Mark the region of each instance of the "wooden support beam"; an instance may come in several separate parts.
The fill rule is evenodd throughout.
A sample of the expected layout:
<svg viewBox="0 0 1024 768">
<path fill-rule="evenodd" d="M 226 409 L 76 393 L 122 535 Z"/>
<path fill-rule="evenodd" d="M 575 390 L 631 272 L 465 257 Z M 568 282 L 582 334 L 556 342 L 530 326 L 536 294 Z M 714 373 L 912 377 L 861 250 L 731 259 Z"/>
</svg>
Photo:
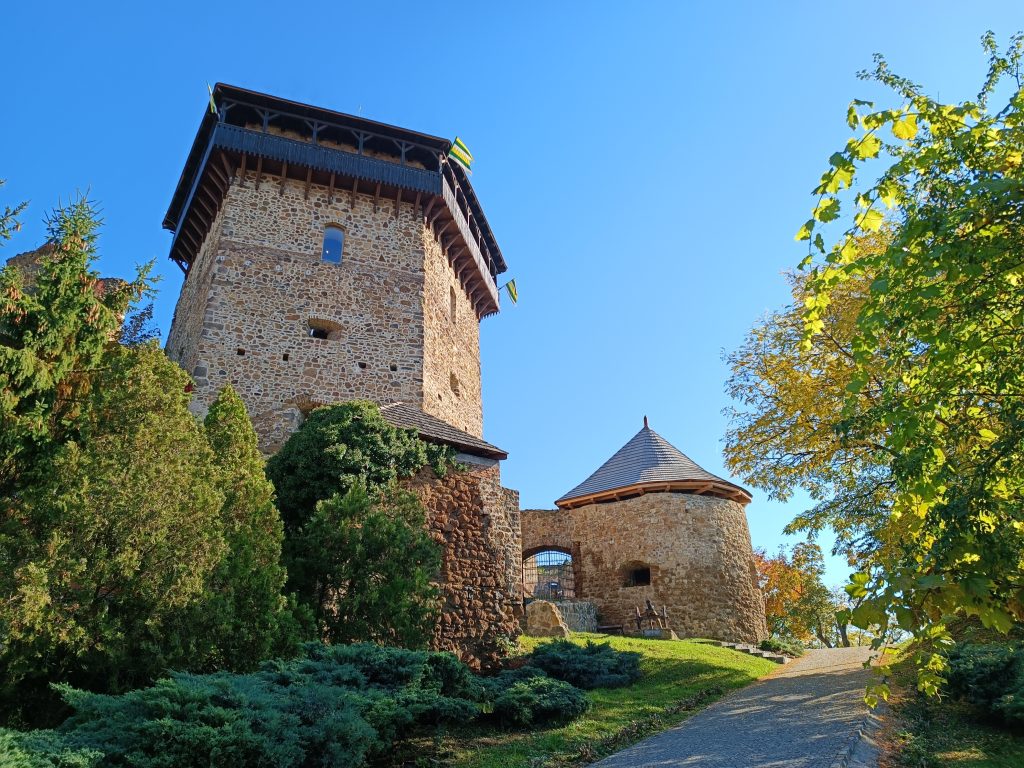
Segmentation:
<svg viewBox="0 0 1024 768">
<path fill-rule="evenodd" d="M 417 191 L 413 205 L 413 214 L 415 218 L 418 214 L 420 207 L 421 193 Z"/>
<path fill-rule="evenodd" d="M 333 197 L 335 185 L 335 174 L 333 171 L 330 175 L 329 188 L 328 203 L 329 205 L 333 203 Z"/>
<path fill-rule="evenodd" d="M 206 206 L 208 213 L 213 217 L 220 207 L 220 202 L 216 196 L 212 193 L 206 185 L 202 185 L 199 189 L 201 193 L 207 196 L 209 202 Z M 203 202 L 202 197 L 198 195 L 194 198 L 199 202 Z"/>
<path fill-rule="evenodd" d="M 181 236 L 190 244 L 197 254 L 199 249 L 200 243 L 197 237 L 191 233 L 187 227 L 181 231 Z"/>
<path fill-rule="evenodd" d="M 433 196 L 430 201 L 423 213 L 424 220 L 427 221 L 429 218 L 432 210 L 439 197 Z M 430 220 L 431 226 L 434 220 Z"/>
<path fill-rule="evenodd" d="M 226 195 L 229 182 L 223 178 L 223 174 L 219 169 L 212 165 L 208 166 L 209 173 L 208 180 L 217 190 L 222 196 Z"/>
<path fill-rule="evenodd" d="M 255 184 L 255 189 L 259 189 L 261 179 L 262 175 L 262 169 L 263 159 L 261 155 L 258 158 L 256 173 Z"/>
<path fill-rule="evenodd" d="M 396 220 L 399 218 L 402 192 L 400 186 L 397 190 L 394 209 L 394 216 Z"/>
<path fill-rule="evenodd" d="M 307 171 L 304 192 L 304 200 L 308 200 L 311 183 L 312 173 L 312 166 Z"/>
<path fill-rule="evenodd" d="M 350 195 L 350 207 L 354 210 L 356 203 L 356 198 L 358 190 L 358 179 L 354 179 Z"/>
<path fill-rule="evenodd" d="M 215 216 L 214 210 L 210 204 L 209 204 L 198 195 L 194 197 L 195 204 L 201 206 L 208 216 L 213 217 Z"/>
<path fill-rule="evenodd" d="M 433 227 L 435 222 L 446 212 L 446 208 L 443 204 L 438 211 L 429 221 L 429 226 Z"/>
<path fill-rule="evenodd" d="M 287 179 L 288 167 L 287 161 L 283 161 L 281 176 L 281 182 L 279 190 L 279 196 L 283 196 Z"/>
<path fill-rule="evenodd" d="M 234 175 L 234 171 L 232 169 L 229 161 L 228 161 L 226 152 L 220 151 L 220 157 L 229 186 Z"/>
<path fill-rule="evenodd" d="M 375 213 L 379 211 L 379 201 L 380 197 L 381 183 L 377 182 L 375 190 L 374 203 L 374 211 Z"/>
<path fill-rule="evenodd" d="M 247 154 L 243 152 L 241 159 L 240 167 L 239 172 L 240 186 L 246 186 L 246 172 Z"/>
<path fill-rule="evenodd" d="M 451 220 L 443 226 L 436 236 L 439 240 L 450 227 L 454 224 L 454 220 Z"/>
</svg>

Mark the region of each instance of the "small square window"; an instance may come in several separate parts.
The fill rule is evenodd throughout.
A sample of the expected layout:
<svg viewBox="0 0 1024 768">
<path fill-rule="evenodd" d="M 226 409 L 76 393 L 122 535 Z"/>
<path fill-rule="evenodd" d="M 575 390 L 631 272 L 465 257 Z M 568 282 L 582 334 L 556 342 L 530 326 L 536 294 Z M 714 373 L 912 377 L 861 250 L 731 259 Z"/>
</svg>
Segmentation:
<svg viewBox="0 0 1024 768">
<path fill-rule="evenodd" d="M 638 586 L 649 586 L 651 583 L 651 571 L 649 567 L 635 568 L 630 571 L 627 582 L 627 586 L 635 587 Z"/>
</svg>

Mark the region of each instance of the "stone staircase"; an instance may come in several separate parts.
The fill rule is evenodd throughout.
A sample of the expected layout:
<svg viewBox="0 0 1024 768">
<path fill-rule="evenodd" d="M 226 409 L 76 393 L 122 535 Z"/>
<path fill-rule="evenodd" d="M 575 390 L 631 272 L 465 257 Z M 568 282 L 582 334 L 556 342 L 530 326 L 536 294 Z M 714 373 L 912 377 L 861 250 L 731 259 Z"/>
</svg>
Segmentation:
<svg viewBox="0 0 1024 768">
<path fill-rule="evenodd" d="M 793 660 L 786 656 L 763 650 L 753 645 L 743 643 L 719 642 L 714 643 L 717 645 L 751 655 L 760 657 L 778 664 L 785 664 Z"/>
</svg>

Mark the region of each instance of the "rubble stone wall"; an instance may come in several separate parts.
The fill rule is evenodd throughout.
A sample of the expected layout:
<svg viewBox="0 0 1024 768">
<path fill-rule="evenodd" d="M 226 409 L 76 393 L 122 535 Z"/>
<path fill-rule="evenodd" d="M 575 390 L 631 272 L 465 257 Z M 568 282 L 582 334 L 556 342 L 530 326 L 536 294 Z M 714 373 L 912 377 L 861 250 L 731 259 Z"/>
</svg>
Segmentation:
<svg viewBox="0 0 1024 768">
<path fill-rule="evenodd" d="M 479 437 L 482 433 L 478 321 L 468 298 L 414 205 L 387 200 L 336 190 L 330 202 L 327 188 L 312 184 L 306 200 L 304 183 L 263 175 L 257 188 L 255 172 L 249 171 L 243 185 L 237 178 L 229 187 L 221 210 L 186 278 L 167 344 L 168 354 L 194 376 L 196 412 L 202 414 L 225 384 L 233 384 L 246 404 L 265 452 L 274 452 L 299 424 L 301 412 L 316 405 L 359 398 L 383 403 L 405 401 Z M 324 227 L 333 223 L 345 232 L 341 264 L 321 261 Z M 328 329 L 326 340 L 309 336 L 310 324 Z M 453 322 L 450 309 L 453 292 L 456 305 Z"/>
<path fill-rule="evenodd" d="M 522 614 L 520 513 L 518 493 L 501 487 L 497 463 L 488 465 L 469 465 L 465 471 L 453 471 L 439 479 L 427 468 L 409 482 L 409 487 L 419 495 L 426 508 L 431 536 L 443 546 L 443 563 L 439 580 L 443 601 L 442 615 L 432 641 L 434 649 L 451 651 L 475 668 L 492 669 L 502 655 L 504 642 L 519 635 Z"/>
<path fill-rule="evenodd" d="M 758 586 L 745 510 L 740 503 L 715 497 L 681 493 L 653 493 L 613 502 L 587 505 L 569 510 L 532 510 L 522 513 L 524 556 L 543 549 L 556 548 L 571 552 L 573 559 L 576 598 L 596 604 L 601 624 L 626 624 L 648 598 L 658 607 L 668 606 L 670 627 L 681 636 L 710 638 L 738 642 L 757 642 L 767 636 L 763 596 Z M 646 586 L 630 586 L 631 570 L 649 568 L 652 582 Z"/>
</svg>

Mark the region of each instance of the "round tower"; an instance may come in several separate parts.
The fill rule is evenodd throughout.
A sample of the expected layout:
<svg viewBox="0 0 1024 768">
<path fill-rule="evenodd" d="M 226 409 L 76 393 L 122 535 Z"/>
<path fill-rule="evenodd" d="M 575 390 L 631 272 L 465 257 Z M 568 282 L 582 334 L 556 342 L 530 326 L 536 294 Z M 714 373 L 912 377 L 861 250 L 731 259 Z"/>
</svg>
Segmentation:
<svg viewBox="0 0 1024 768">
<path fill-rule="evenodd" d="M 746 490 L 703 469 L 649 427 L 646 420 L 641 430 L 586 480 L 557 500 L 558 510 L 529 510 L 522 515 L 524 560 L 551 549 L 571 556 L 574 598 L 596 604 L 601 624 L 628 627 L 648 599 L 659 609 L 667 607 L 669 626 L 681 636 L 755 643 L 767 637 L 763 597 L 758 585 L 745 509 L 752 497 Z"/>
</svg>

